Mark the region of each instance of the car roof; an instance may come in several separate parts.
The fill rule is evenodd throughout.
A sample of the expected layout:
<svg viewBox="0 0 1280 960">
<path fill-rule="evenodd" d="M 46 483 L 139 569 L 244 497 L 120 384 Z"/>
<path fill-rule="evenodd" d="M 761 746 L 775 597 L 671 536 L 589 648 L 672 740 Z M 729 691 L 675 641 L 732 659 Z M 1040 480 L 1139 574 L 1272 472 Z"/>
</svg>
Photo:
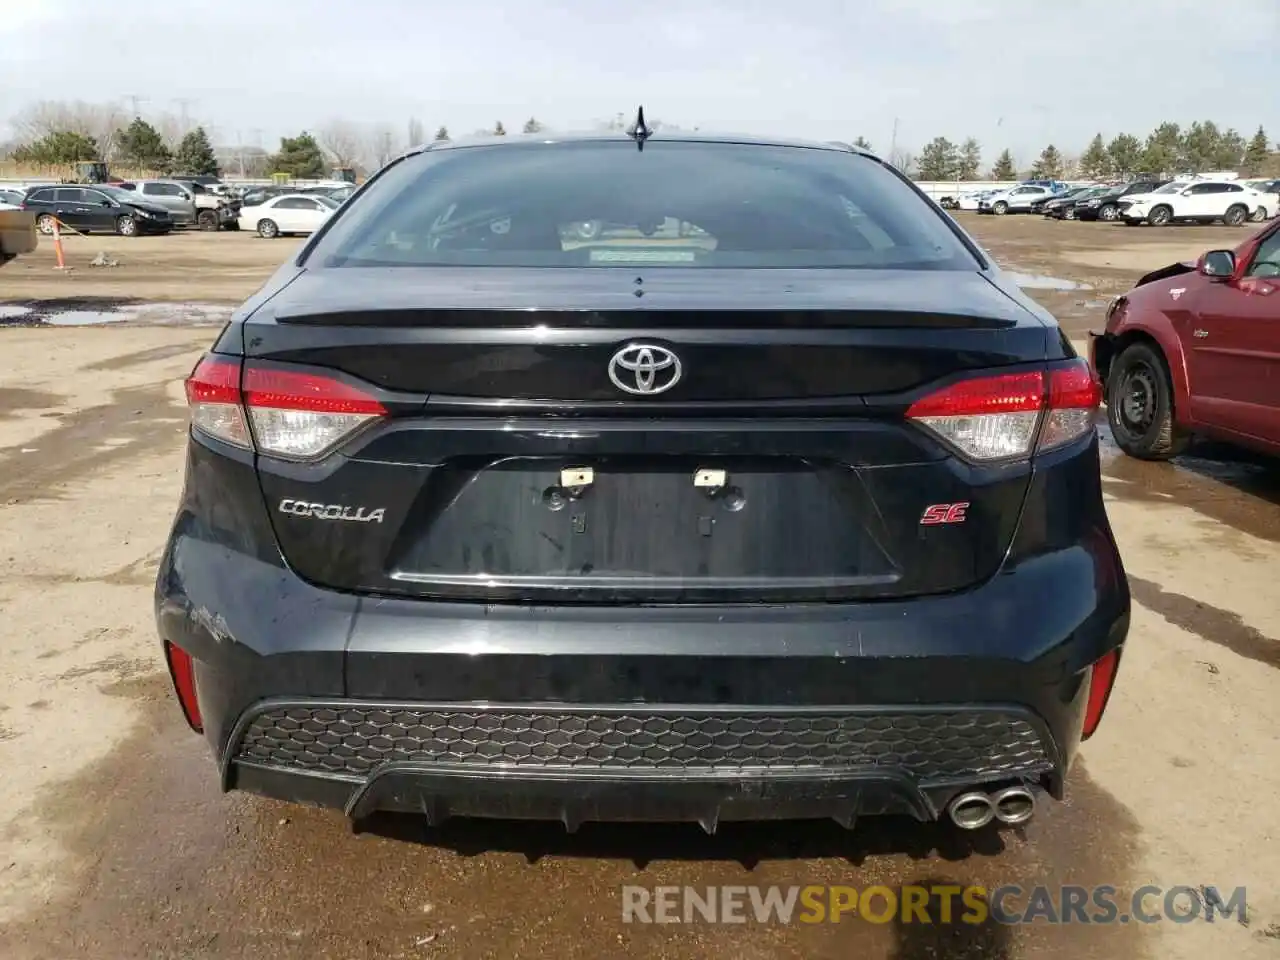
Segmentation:
<svg viewBox="0 0 1280 960">
<path fill-rule="evenodd" d="M 527 145 L 537 143 L 555 144 L 577 142 L 626 142 L 633 139 L 628 134 L 617 131 L 580 131 L 576 132 L 543 132 L 532 134 L 513 134 L 498 136 L 490 134 L 470 136 L 456 140 L 431 142 L 408 151 L 407 156 L 427 151 L 462 149 L 479 146 Z M 691 131 L 657 130 L 645 138 L 645 143 L 665 142 L 714 143 L 754 146 L 787 147 L 857 153 L 874 157 L 875 153 L 842 142 L 809 140 L 741 134 L 723 133 L 717 134 Z"/>
</svg>

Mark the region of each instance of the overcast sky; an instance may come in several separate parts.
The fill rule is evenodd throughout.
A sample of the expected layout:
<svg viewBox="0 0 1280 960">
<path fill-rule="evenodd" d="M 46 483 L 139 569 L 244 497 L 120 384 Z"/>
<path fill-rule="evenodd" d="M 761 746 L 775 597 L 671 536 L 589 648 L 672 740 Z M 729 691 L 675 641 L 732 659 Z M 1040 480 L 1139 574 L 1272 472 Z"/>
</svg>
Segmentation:
<svg viewBox="0 0 1280 960">
<path fill-rule="evenodd" d="M 142 114 L 186 110 L 213 130 L 217 142 L 274 145 L 279 134 L 323 126 L 330 118 L 392 122 L 399 131 L 416 115 L 430 132 L 443 123 L 457 136 L 502 121 L 514 132 L 530 114 L 557 129 L 579 129 L 643 103 L 650 116 L 688 127 L 833 139 L 863 136 L 887 154 L 897 117 L 899 144 L 915 149 L 935 135 L 979 137 L 989 160 L 1004 145 L 1026 160 L 1050 140 L 1077 153 L 1094 133 L 1146 132 L 1160 120 L 1212 119 L 1250 135 L 1261 122 L 1280 138 L 1280 0 L 642 0 L 49 0 L 0 0 L 0 124 L 35 99 L 119 100 L 139 96 Z"/>
</svg>

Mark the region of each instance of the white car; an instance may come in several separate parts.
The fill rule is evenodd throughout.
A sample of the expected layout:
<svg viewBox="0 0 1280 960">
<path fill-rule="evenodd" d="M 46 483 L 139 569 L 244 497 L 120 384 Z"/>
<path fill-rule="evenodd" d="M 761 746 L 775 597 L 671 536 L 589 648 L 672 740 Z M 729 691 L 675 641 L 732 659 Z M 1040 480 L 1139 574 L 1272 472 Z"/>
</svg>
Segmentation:
<svg viewBox="0 0 1280 960">
<path fill-rule="evenodd" d="M 338 208 L 337 203 L 322 195 L 286 194 L 268 199 L 260 205 L 242 208 L 239 218 L 240 230 L 255 231 L 262 237 L 268 239 L 291 234 L 309 234 L 320 228 Z"/>
<path fill-rule="evenodd" d="M 1245 181 L 1244 185 L 1264 195 L 1265 216 L 1254 215 L 1253 220 L 1259 221 L 1280 215 L 1280 179 L 1265 179 Z"/>
<path fill-rule="evenodd" d="M 1002 215 L 1013 212 L 1029 212 L 1035 201 L 1047 199 L 1055 195 L 1055 191 L 1048 186 L 1030 185 L 1021 185 L 995 193 L 979 200 L 977 209 L 979 213 Z"/>
<path fill-rule="evenodd" d="M 969 192 L 960 194 L 956 200 L 956 209 L 968 211 L 977 211 L 981 201 L 988 198 L 998 191 L 990 190 L 981 190 L 983 191 Z"/>
<path fill-rule="evenodd" d="M 1158 226 L 1177 221 L 1211 222 L 1220 221 L 1231 226 L 1239 226 L 1252 218 L 1265 219 L 1272 212 L 1266 208 L 1268 196 L 1235 181 L 1217 180 L 1172 181 L 1150 193 L 1129 195 L 1119 202 L 1120 218 L 1130 225 L 1145 223 Z"/>
</svg>

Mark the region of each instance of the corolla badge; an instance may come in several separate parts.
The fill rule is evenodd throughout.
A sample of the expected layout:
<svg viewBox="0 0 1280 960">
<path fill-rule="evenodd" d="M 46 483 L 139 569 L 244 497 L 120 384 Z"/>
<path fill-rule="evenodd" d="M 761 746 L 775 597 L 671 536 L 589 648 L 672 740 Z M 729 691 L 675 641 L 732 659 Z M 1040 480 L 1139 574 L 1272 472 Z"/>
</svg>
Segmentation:
<svg viewBox="0 0 1280 960">
<path fill-rule="evenodd" d="M 279 512 L 294 516 L 324 520 L 337 521 L 383 523 L 385 516 L 385 508 L 369 509 L 365 507 L 354 507 L 343 505 L 316 503 L 295 499 L 282 499 L 278 506 Z"/>
<path fill-rule="evenodd" d="M 675 386 L 682 378 L 682 365 L 677 355 L 666 347 L 650 343 L 630 343 L 615 352 L 609 363 L 608 372 L 610 379 L 620 390 L 635 395 L 652 395 L 666 392 Z"/>
</svg>

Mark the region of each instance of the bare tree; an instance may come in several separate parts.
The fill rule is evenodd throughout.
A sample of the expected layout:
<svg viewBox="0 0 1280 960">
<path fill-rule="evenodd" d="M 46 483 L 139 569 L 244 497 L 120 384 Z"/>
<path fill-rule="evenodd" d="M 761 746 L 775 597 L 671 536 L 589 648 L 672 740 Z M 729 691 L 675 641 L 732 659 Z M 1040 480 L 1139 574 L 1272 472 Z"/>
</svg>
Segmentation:
<svg viewBox="0 0 1280 960">
<path fill-rule="evenodd" d="M 911 176 L 916 167 L 916 159 L 914 155 L 908 151 L 899 147 L 894 148 L 889 157 L 890 164 L 898 169 L 903 175 Z"/>
<path fill-rule="evenodd" d="M 344 168 L 356 166 L 361 156 L 361 132 L 355 124 L 341 119 L 333 119 L 318 132 L 317 139 L 320 145 L 330 156 L 336 166 Z"/>
<path fill-rule="evenodd" d="M 363 155 L 367 166 L 373 169 L 379 169 L 400 153 L 403 148 L 398 142 L 395 131 L 390 124 L 382 123 L 377 123 L 370 126 L 366 134 Z"/>
<path fill-rule="evenodd" d="M 185 134 L 182 118 L 171 112 L 157 113 L 151 122 L 153 127 L 158 131 L 168 147 L 175 151 Z"/>
<path fill-rule="evenodd" d="M 40 101 L 30 106 L 11 119 L 11 125 L 19 140 L 25 142 L 41 138 L 57 132 L 71 132 L 95 138 L 105 159 L 113 159 L 117 131 L 127 123 L 127 118 L 118 105 L 113 103 L 96 104 L 83 101 Z"/>
<path fill-rule="evenodd" d="M 426 138 L 425 129 L 421 121 L 415 117 L 411 117 L 408 122 L 407 135 L 407 140 L 408 146 L 413 147 L 421 145 L 426 142 Z"/>
</svg>

